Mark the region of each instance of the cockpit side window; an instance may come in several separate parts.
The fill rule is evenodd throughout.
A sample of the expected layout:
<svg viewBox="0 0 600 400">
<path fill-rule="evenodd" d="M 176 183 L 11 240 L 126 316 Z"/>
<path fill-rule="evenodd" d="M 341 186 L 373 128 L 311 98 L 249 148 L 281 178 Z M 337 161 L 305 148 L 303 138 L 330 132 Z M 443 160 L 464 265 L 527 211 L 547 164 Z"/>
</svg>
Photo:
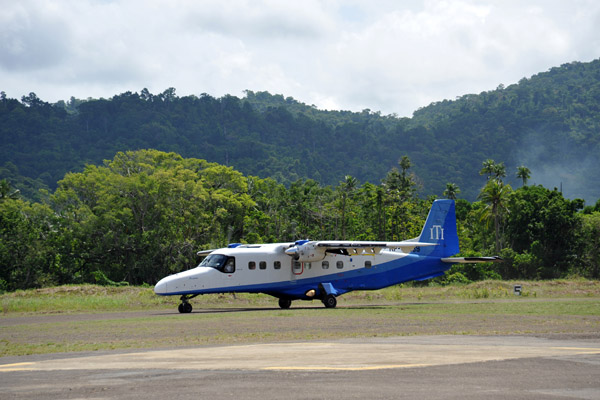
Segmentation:
<svg viewBox="0 0 600 400">
<path fill-rule="evenodd" d="M 218 254 L 209 254 L 199 265 L 199 267 L 207 267 L 214 268 L 224 273 L 230 274 L 235 272 L 235 259 L 236 258 Z"/>
<path fill-rule="evenodd" d="M 233 257 L 228 257 L 228 258 L 223 268 L 223 272 L 228 274 L 236 272 L 235 271 L 235 258 Z"/>
</svg>

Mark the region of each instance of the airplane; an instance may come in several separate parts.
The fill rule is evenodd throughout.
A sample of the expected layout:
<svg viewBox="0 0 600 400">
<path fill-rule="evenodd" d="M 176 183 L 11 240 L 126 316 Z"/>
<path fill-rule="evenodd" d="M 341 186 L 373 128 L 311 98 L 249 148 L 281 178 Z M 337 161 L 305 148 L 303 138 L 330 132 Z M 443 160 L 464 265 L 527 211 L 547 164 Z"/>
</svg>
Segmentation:
<svg viewBox="0 0 600 400">
<path fill-rule="evenodd" d="M 450 257 L 460 252 L 457 233 L 454 200 L 439 199 L 434 201 L 420 235 L 412 239 L 398 242 L 326 240 L 322 241 L 302 240 L 286 243 L 260 244 L 230 244 L 225 248 L 199 251 L 198 255 L 207 257 L 195 268 L 165 277 L 155 285 L 154 292 L 162 296 L 180 296 L 181 303 L 178 307 L 179 313 L 189 313 L 193 311 L 189 300 L 199 295 L 214 293 L 264 293 L 279 299 L 279 308 L 288 309 L 294 300 L 321 300 L 326 308 L 336 308 L 337 297 L 354 290 L 375 290 L 409 281 L 422 281 L 442 275 L 455 263 L 500 262 L 500 257 Z"/>
</svg>

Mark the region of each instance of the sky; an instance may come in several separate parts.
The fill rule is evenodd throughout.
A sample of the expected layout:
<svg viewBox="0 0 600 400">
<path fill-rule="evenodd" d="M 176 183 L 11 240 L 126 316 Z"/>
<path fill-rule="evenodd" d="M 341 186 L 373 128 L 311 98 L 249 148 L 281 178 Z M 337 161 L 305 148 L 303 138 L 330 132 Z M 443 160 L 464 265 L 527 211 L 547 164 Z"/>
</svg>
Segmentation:
<svg viewBox="0 0 600 400">
<path fill-rule="evenodd" d="M 494 89 L 502 83 L 506 86 L 571 61 L 585 62 L 600 58 L 600 2 L 596 0 L 492 0 L 488 1 L 378 0 L 76 0 L 0 0 L 0 88 L 8 97 L 17 99 L 32 92 L 47 103 L 76 98 L 108 98 L 127 91 L 140 92 L 144 87 L 156 95 L 173 86 L 178 96 L 208 94 L 217 98 L 227 94 L 243 97 L 245 90 L 262 91 L 290 96 L 301 102 L 323 109 L 361 111 L 365 109 L 404 117 L 433 102 Z"/>
</svg>

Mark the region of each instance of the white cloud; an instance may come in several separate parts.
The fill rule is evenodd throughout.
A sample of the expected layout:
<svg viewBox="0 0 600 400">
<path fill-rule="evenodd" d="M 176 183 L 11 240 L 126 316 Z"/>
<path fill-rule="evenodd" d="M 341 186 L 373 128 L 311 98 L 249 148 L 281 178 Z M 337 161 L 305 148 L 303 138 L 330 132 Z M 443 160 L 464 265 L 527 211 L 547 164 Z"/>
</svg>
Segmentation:
<svg viewBox="0 0 600 400">
<path fill-rule="evenodd" d="M 319 107 L 358 110 L 366 108 L 408 116 L 417 108 L 439 100 L 492 89 L 501 83 L 508 84 L 569 61 L 589 61 L 600 56 L 600 4 L 593 0 L 559 1 L 477 1 L 362 1 L 322 0 L 286 1 L 270 0 L 194 1 L 138 0 L 20 1 L 0 0 L 0 89 L 17 98 L 32 91 L 45 101 L 55 101 L 71 97 L 108 97 L 128 90 L 139 91 L 146 86 L 153 94 L 175 86 L 179 95 L 208 93 L 214 96 L 229 94 L 240 96 L 244 90 L 269 90 Z"/>
<path fill-rule="evenodd" d="M 70 42 L 67 28 L 53 14 L 51 10 L 26 8 L 23 4 L 16 2 L 13 7 L 9 7 L 0 13 L 0 62 L 0 66 L 9 71 L 34 71 L 55 65 L 68 56 Z"/>
</svg>

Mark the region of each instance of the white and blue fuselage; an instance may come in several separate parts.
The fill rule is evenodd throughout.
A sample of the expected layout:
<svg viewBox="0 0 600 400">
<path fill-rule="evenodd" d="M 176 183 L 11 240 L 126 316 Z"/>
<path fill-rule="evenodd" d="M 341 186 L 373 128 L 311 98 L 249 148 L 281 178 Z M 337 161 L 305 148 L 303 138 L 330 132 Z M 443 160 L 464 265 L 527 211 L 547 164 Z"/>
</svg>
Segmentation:
<svg viewBox="0 0 600 400">
<path fill-rule="evenodd" d="M 296 245 L 292 243 L 263 244 L 247 246 L 243 245 L 215 250 L 196 268 L 166 277 L 156 284 L 155 293 L 162 295 L 180 295 L 234 292 L 264 293 L 279 297 L 294 299 L 313 299 L 305 295 L 310 289 L 317 289 L 319 284 L 325 282 L 333 285 L 338 295 L 354 290 L 374 290 L 407 281 L 439 275 L 449 268 L 449 264 L 442 262 L 439 257 L 431 258 L 404 253 L 400 250 L 381 250 L 377 255 L 365 249 L 361 254 L 328 254 L 321 261 L 304 262 L 295 260 L 283 251 Z M 228 262 L 232 269 L 224 270 Z"/>
<path fill-rule="evenodd" d="M 332 241 L 311 241 L 307 240 L 285 243 L 243 245 L 234 243 L 228 247 L 199 253 L 208 255 L 196 268 L 163 278 L 155 286 L 155 293 L 159 295 L 181 295 L 182 304 L 178 307 L 180 312 L 191 312 L 191 306 L 187 300 L 200 294 L 235 292 L 264 293 L 279 298 L 279 305 L 283 308 L 288 308 L 293 300 L 321 299 L 326 307 L 336 307 L 336 297 L 353 290 L 375 290 L 408 281 L 429 279 L 441 275 L 451 267 L 451 263 L 491 261 L 496 259 L 469 259 L 448 257 L 459 252 L 454 202 L 450 200 L 436 200 L 432 206 L 420 236 L 410 240 L 400 242 Z"/>
</svg>

